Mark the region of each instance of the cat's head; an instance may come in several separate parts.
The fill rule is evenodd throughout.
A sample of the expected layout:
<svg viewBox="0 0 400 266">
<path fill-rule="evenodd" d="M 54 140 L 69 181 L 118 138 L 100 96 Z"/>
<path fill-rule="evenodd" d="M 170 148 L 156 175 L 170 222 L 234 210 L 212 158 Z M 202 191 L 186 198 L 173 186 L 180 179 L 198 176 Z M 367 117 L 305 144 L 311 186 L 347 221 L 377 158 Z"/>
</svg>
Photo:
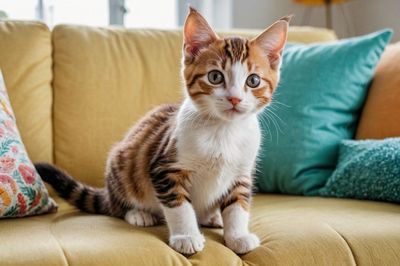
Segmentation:
<svg viewBox="0 0 400 266">
<path fill-rule="evenodd" d="M 238 37 L 220 38 L 211 28 L 205 19 L 195 10 L 191 8 L 185 23 L 184 30 L 183 63 L 183 75 L 187 93 L 198 110 L 211 116 L 226 120 L 239 119 L 261 111 L 266 106 L 270 104 L 279 79 L 279 69 L 281 62 L 281 55 L 287 39 L 288 24 L 290 17 L 286 17 L 277 21 L 258 36 L 250 40 Z"/>
</svg>

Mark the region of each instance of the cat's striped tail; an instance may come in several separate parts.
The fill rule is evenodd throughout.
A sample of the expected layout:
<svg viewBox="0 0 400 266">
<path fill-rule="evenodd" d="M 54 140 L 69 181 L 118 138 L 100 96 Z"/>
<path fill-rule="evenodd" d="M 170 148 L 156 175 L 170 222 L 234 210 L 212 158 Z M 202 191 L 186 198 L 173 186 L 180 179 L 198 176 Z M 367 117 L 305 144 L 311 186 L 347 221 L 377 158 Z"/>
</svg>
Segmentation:
<svg viewBox="0 0 400 266">
<path fill-rule="evenodd" d="M 108 214 L 108 194 L 106 188 L 96 188 L 80 183 L 67 173 L 53 165 L 46 163 L 36 163 L 35 167 L 41 177 L 45 182 L 50 184 L 58 194 L 62 198 L 66 199 L 69 203 L 86 212 L 101 214 Z"/>
</svg>

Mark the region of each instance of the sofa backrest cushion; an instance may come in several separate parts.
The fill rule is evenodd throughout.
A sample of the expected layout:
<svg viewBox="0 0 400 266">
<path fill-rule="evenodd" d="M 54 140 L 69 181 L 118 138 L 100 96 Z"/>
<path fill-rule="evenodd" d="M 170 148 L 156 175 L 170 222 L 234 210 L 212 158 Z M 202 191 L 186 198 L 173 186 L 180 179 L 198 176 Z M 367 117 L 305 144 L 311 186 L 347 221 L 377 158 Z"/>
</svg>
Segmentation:
<svg viewBox="0 0 400 266">
<path fill-rule="evenodd" d="M 38 22 L 8 21 L 0 21 L 0 68 L 3 74 L 9 97 L 15 114 L 18 127 L 30 158 L 34 161 L 53 161 L 52 118 L 51 110 L 52 104 L 52 90 L 51 86 L 52 76 L 52 62 L 51 33 L 46 25 Z"/>
<path fill-rule="evenodd" d="M 98 28 L 60 25 L 54 28 L 53 32 L 54 64 L 54 132 L 55 160 L 56 164 L 65 169 L 84 182 L 94 185 L 103 186 L 103 172 L 108 152 L 113 144 L 121 139 L 126 131 L 146 112 L 153 107 L 166 102 L 175 102 L 181 100 L 182 90 L 180 75 L 180 62 L 182 38 L 180 31 L 144 30 L 134 30 L 115 28 Z M 296 30 L 292 30 L 288 41 L 304 41 L 306 35 L 313 41 L 318 40 L 324 41 L 335 40 L 335 36 L 331 31 L 311 29 L 301 34 L 295 34 Z M 242 35 L 254 36 L 256 32 L 242 32 Z M 303 39 L 297 39 L 290 36 L 301 36 Z"/>
<path fill-rule="evenodd" d="M 357 131 L 356 138 L 359 139 L 381 139 L 391 137 L 400 137 L 400 42 L 388 46 L 384 52 L 375 72 L 375 76 L 370 88 Z"/>
</svg>

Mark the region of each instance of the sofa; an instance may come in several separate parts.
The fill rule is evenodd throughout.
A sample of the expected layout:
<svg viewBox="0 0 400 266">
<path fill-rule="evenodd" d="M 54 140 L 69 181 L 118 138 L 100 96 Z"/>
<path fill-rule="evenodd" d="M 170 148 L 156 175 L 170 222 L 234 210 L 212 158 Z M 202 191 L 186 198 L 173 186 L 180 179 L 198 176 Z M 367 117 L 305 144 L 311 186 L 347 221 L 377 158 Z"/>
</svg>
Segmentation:
<svg viewBox="0 0 400 266">
<path fill-rule="evenodd" d="M 128 128 L 152 107 L 165 102 L 176 102 L 181 99 L 180 60 L 182 36 L 179 31 L 147 30 L 133 30 L 118 28 L 96 28 L 73 25 L 59 25 L 51 30 L 41 22 L 17 21 L 2 21 L 0 25 L 0 67 L 4 76 L 21 135 L 31 160 L 51 162 L 65 169 L 80 180 L 93 186 L 102 186 L 104 181 L 103 172 L 108 151 L 113 143 L 121 139 Z M 251 210 L 251 230 L 260 237 L 261 246 L 247 254 L 238 256 L 224 245 L 221 229 L 202 228 L 206 238 L 205 248 L 202 252 L 186 257 L 172 250 L 167 244 L 168 232 L 166 225 L 146 228 L 133 227 L 121 219 L 81 212 L 57 196 L 49 187 L 50 194 L 58 203 L 58 212 L 24 218 L 0 220 L 0 265 L 227 265 L 400 265 L 400 205 L 370 201 L 255 193 Z M 336 35 L 330 30 L 304 27 L 290 27 L 289 42 L 315 42 L 336 41 Z M 253 36 L 255 31 L 235 31 L 236 35 Z"/>
</svg>

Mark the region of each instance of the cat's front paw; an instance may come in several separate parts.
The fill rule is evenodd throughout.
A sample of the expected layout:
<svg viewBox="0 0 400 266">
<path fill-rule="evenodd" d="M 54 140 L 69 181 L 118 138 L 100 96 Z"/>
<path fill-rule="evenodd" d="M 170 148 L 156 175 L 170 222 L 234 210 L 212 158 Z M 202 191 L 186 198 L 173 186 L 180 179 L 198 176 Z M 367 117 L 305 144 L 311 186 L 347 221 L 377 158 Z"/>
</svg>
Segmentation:
<svg viewBox="0 0 400 266">
<path fill-rule="evenodd" d="M 254 234 L 250 233 L 239 237 L 225 237 L 225 241 L 227 246 L 236 253 L 239 254 L 245 254 L 258 247 L 260 244 L 259 238 Z"/>
<path fill-rule="evenodd" d="M 201 234 L 197 234 L 199 235 L 172 235 L 169 240 L 169 244 L 172 248 L 178 252 L 186 255 L 190 255 L 200 251 L 203 250 L 204 246 L 205 239 L 203 235 Z"/>
</svg>

